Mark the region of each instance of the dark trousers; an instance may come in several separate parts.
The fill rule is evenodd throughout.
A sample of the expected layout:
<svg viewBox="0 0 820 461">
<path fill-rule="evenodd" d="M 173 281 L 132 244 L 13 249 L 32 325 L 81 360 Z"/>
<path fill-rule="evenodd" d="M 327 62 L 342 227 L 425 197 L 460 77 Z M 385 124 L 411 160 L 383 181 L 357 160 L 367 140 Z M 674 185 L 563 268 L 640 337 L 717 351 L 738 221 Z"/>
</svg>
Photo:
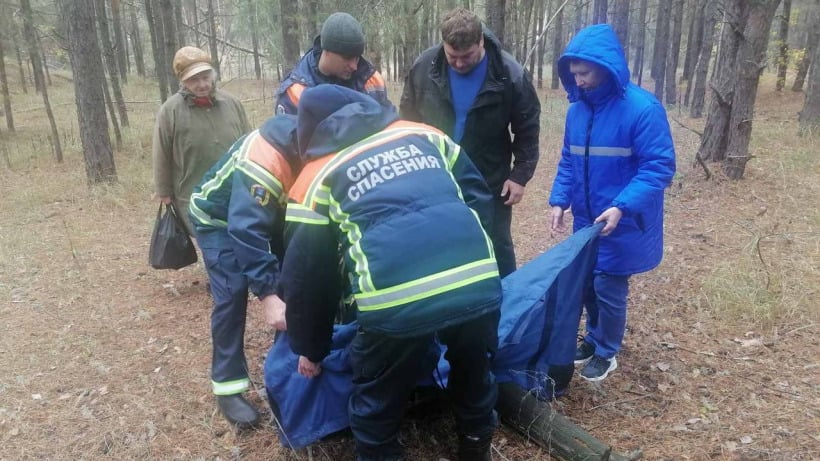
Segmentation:
<svg viewBox="0 0 820 461">
<path fill-rule="evenodd" d="M 248 369 L 244 352 L 244 336 L 248 298 L 248 283 L 239 266 L 229 235 L 224 230 L 216 230 L 196 234 L 207 270 L 214 304 L 211 319 L 211 328 L 213 351 L 211 376 L 214 395 L 231 395 L 245 392 L 249 387 Z"/>
<path fill-rule="evenodd" d="M 493 242 L 494 250 L 501 278 L 516 270 L 516 260 L 511 232 L 512 214 L 512 206 L 505 205 L 506 198 L 496 197 L 494 200 L 494 205 L 493 228 L 489 230 L 490 236 Z"/>
<path fill-rule="evenodd" d="M 586 284 L 584 295 L 584 306 L 586 310 L 586 332 L 585 341 L 595 346 L 595 355 L 607 359 L 611 359 L 619 352 L 625 333 L 627 313 L 627 299 L 629 288 L 629 276 L 611 275 L 596 271 L 593 276 L 591 281 Z"/>
<path fill-rule="evenodd" d="M 396 338 L 360 329 L 350 347 L 350 360 L 352 365 L 354 387 L 348 405 L 351 428 L 355 437 L 359 461 L 383 461 L 399 459 L 403 454 L 397 438 L 406 405 L 418 380 L 430 373 L 435 366 L 435 357 L 431 362 L 429 353 L 435 334 L 409 338 Z M 497 388 L 490 364 L 497 348 L 497 331 L 500 311 L 496 311 L 437 332 L 440 342 L 448 346 L 445 355 L 451 366 L 447 389 L 448 396 L 453 405 L 459 433 L 484 439 L 491 437 L 496 425 L 494 409 L 497 397 Z"/>
</svg>

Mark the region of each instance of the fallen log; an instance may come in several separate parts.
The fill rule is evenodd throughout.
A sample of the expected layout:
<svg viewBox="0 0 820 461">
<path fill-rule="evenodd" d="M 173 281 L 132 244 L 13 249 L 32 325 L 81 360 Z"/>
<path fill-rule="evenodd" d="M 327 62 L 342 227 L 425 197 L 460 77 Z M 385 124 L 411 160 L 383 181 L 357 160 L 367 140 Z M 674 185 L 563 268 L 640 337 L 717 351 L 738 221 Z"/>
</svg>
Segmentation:
<svg viewBox="0 0 820 461">
<path fill-rule="evenodd" d="M 562 461 L 587 461 L 591 460 L 610 461 L 629 461 L 640 458 L 640 452 L 626 455 L 615 452 L 611 447 L 600 441 L 564 416 L 552 410 L 549 404 L 538 399 L 533 395 L 514 383 L 504 383 L 499 385 L 499 394 L 496 408 L 503 422 L 543 448 L 549 451 L 550 455 Z"/>
</svg>

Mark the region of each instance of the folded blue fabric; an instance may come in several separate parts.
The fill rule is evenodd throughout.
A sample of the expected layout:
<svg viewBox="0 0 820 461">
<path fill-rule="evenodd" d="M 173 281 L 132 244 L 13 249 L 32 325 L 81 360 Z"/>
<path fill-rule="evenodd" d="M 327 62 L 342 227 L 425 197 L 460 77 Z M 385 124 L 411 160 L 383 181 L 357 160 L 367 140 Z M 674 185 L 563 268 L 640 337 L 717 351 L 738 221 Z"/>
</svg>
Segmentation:
<svg viewBox="0 0 820 461">
<path fill-rule="evenodd" d="M 502 280 L 504 294 L 499 325 L 499 346 L 493 366 L 498 383 L 513 382 L 546 400 L 552 388 L 547 382 L 552 370 L 572 368 L 581 311 L 583 286 L 593 272 L 597 258 L 598 238 L 603 222 L 580 230 L 562 242 L 526 264 Z M 279 334 L 266 357 L 264 372 L 267 395 L 276 420 L 282 445 L 296 449 L 302 448 L 328 435 L 348 427 L 347 405 L 352 386 L 347 347 L 355 336 L 358 325 L 354 323 L 335 326 L 331 354 L 322 361 L 322 375 L 308 380 L 297 373 L 298 357 L 291 351 L 286 332 Z M 432 375 L 419 377 L 419 384 L 435 383 L 445 388 L 449 367 L 443 355 Z"/>
</svg>

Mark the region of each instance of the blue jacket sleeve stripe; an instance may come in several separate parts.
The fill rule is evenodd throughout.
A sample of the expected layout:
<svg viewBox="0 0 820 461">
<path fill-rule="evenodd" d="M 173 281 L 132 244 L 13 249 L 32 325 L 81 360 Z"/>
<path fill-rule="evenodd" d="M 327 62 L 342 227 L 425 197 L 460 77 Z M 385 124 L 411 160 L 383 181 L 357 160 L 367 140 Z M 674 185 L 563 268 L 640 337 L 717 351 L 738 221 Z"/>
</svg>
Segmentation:
<svg viewBox="0 0 820 461">
<path fill-rule="evenodd" d="M 595 146 L 589 146 L 589 155 L 594 156 L 626 157 L 633 155 L 633 152 L 632 148 Z M 579 145 L 570 145 L 570 153 L 576 155 L 585 155 L 586 151 L 585 146 Z"/>
</svg>

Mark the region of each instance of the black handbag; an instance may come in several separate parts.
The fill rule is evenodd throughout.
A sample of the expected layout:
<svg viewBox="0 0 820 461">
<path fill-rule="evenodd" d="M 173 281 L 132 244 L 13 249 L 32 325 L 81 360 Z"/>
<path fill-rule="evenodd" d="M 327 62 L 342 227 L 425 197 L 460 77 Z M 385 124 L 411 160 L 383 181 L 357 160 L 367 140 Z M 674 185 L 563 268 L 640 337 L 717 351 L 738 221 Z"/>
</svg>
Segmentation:
<svg viewBox="0 0 820 461">
<path fill-rule="evenodd" d="M 164 206 L 160 203 L 149 248 L 149 265 L 155 269 L 179 269 L 197 262 L 197 254 L 193 243 L 173 203 Z"/>
</svg>

